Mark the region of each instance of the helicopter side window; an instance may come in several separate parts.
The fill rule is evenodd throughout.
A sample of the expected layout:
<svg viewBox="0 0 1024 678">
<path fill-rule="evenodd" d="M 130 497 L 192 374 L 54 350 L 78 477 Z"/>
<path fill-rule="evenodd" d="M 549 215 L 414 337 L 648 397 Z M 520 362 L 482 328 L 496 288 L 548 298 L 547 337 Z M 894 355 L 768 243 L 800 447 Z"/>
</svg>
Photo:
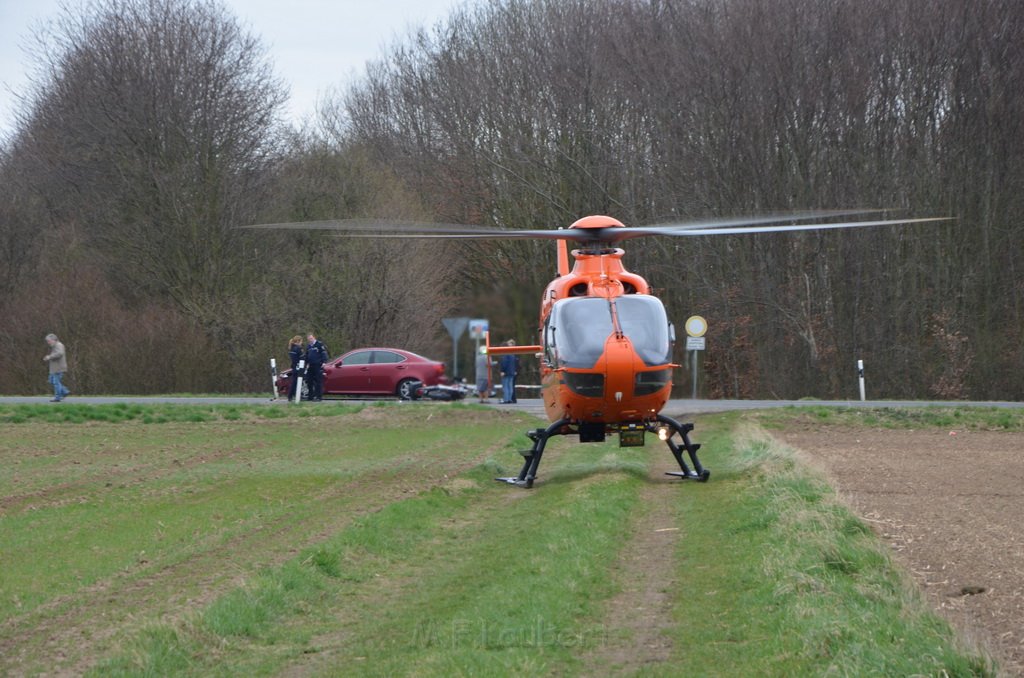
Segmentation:
<svg viewBox="0 0 1024 678">
<path fill-rule="evenodd" d="M 555 314 L 550 314 L 545 321 L 543 342 L 545 359 L 548 364 L 554 365 L 557 359 L 557 349 L 555 337 L 555 332 L 556 328 L 552 321 L 552 316 Z"/>
</svg>

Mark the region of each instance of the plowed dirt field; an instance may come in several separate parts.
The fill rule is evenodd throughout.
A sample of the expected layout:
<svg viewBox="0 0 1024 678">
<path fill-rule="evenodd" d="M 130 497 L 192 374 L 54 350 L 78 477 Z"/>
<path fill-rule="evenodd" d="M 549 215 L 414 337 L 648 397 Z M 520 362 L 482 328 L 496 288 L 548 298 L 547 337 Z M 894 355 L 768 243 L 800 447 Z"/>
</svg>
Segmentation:
<svg viewBox="0 0 1024 678">
<path fill-rule="evenodd" d="M 775 434 L 777 438 L 802 451 L 823 468 L 855 511 L 877 531 L 923 588 L 932 604 L 969 639 L 980 641 L 997 658 L 1005 675 L 1024 675 L 1024 433 L 929 430 L 896 430 L 809 425 Z"/>
</svg>

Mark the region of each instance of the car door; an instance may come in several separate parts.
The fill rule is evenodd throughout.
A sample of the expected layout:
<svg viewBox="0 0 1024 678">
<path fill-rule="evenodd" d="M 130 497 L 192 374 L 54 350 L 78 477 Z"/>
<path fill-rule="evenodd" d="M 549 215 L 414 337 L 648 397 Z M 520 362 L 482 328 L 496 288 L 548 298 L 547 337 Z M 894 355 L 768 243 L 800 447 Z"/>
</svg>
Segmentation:
<svg viewBox="0 0 1024 678">
<path fill-rule="evenodd" d="M 325 385 L 324 392 L 334 394 L 362 394 L 371 392 L 370 382 L 372 351 L 368 350 L 358 350 L 345 355 L 325 367 Z"/>
<path fill-rule="evenodd" d="M 370 378 L 371 392 L 384 395 L 390 395 L 395 393 L 399 382 L 403 379 L 410 377 L 406 356 L 393 351 L 381 350 L 374 351 Z"/>
</svg>

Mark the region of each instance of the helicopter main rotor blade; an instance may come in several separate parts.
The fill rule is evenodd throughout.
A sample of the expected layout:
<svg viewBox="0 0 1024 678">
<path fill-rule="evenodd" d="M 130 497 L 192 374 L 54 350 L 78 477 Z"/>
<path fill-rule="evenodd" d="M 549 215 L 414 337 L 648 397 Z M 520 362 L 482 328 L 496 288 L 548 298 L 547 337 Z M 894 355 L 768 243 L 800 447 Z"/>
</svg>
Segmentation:
<svg viewBox="0 0 1024 678">
<path fill-rule="evenodd" d="M 728 218 L 623 228 L 618 226 L 556 229 L 528 229 L 516 230 L 457 224 L 444 224 L 410 221 L 391 221 L 379 219 L 352 219 L 260 224 L 242 227 L 247 229 L 316 230 L 334 231 L 341 237 L 365 238 L 519 239 L 571 240 L 578 243 L 612 245 L 625 240 L 654 235 L 679 236 L 717 235 L 833 229 L 902 224 L 939 220 L 935 218 L 788 224 L 781 223 L 844 217 L 877 213 L 884 210 L 867 210 L 843 211 L 836 210 L 795 213 L 756 217 Z"/>
<path fill-rule="evenodd" d="M 434 229 L 475 232 L 483 228 L 479 226 L 459 224 L 448 224 L 428 222 L 374 219 L 339 219 L 337 220 L 327 220 L 296 222 L 270 223 L 241 226 L 240 228 L 260 230 L 324 230 L 347 231 L 361 231 L 379 233 L 387 231 L 398 233 L 408 233 L 428 231 Z"/>
<path fill-rule="evenodd" d="M 800 231 L 856 228 L 889 225 L 898 225 L 951 220 L 946 217 L 931 217 L 925 218 L 829 223 L 776 225 L 772 226 L 750 226 L 736 227 L 691 229 L 683 228 L 661 232 L 662 235 L 679 236 L 724 235 L 766 233 Z"/>
<path fill-rule="evenodd" d="M 391 237 L 395 238 L 418 237 L 433 237 L 450 238 L 454 237 L 475 238 L 544 238 L 557 239 L 568 233 L 572 239 L 573 230 L 539 229 L 531 229 L 521 230 L 490 228 L 474 225 L 434 223 L 432 222 L 394 221 L 371 219 L 344 219 L 338 220 L 258 224 L 240 227 L 245 229 L 268 230 L 323 230 L 336 231 L 339 235 L 347 237 Z"/>
<path fill-rule="evenodd" d="M 795 222 L 812 220 L 831 219 L 860 215 L 877 214 L 887 210 L 877 209 L 860 209 L 858 210 L 829 210 L 794 212 L 753 217 L 739 217 L 721 218 L 675 223 L 658 223 L 635 227 L 629 227 L 630 232 L 656 235 L 681 229 L 691 230 L 751 226 L 784 222 Z"/>
<path fill-rule="evenodd" d="M 512 229 L 490 228 L 477 225 L 369 218 L 354 218 L 293 222 L 269 223 L 241 226 L 245 229 L 318 230 L 393 232 L 398 234 L 419 232 L 428 233 L 479 235 L 503 235 L 522 232 L 531 233 L 549 233 L 552 229 L 531 229 L 524 231 Z M 636 230 L 647 228 L 661 229 L 725 227 L 843 217 L 861 214 L 879 213 L 885 210 L 873 209 L 855 210 L 826 210 L 788 213 L 753 217 L 735 217 L 673 223 L 660 223 L 630 228 Z"/>
<path fill-rule="evenodd" d="M 407 232 L 397 232 L 339 231 L 335 236 L 343 238 L 379 238 L 402 239 L 473 239 L 478 240 L 485 239 L 489 240 L 500 239 L 536 239 L 588 241 L 594 239 L 586 237 L 587 231 L 579 229 L 547 230 L 523 230 L 485 229 L 470 231 L 448 230 L 444 229 L 428 232 L 423 229 L 418 229 Z"/>
<path fill-rule="evenodd" d="M 949 220 L 943 217 L 802 224 L 781 224 L 753 226 L 712 226 L 705 223 L 698 226 L 686 226 L 616 227 L 580 229 L 548 230 L 491 230 L 468 232 L 454 229 L 428 233 L 421 231 L 403 234 L 340 233 L 340 237 L 370 238 L 455 239 L 534 239 L 538 238 L 571 240 L 583 243 L 597 243 L 609 245 L 635 238 L 656 235 L 673 237 L 719 235 L 734 235 L 801 231 L 845 229 L 891 225 L 900 225 Z"/>
</svg>

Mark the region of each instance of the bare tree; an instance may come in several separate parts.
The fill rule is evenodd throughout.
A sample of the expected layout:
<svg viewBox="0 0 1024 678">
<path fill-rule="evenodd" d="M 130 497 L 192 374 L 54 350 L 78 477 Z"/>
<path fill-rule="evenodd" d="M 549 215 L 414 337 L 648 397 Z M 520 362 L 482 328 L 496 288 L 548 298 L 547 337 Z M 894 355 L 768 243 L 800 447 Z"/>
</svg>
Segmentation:
<svg viewBox="0 0 1024 678">
<path fill-rule="evenodd" d="M 191 360 L 181 365 L 160 360 L 183 377 L 142 382 L 153 388 L 215 389 L 239 378 L 235 361 L 216 358 L 225 369 L 191 371 L 206 362 L 195 357 L 219 353 L 208 346 L 235 345 L 230 318 L 222 314 L 225 296 L 242 297 L 264 268 L 255 264 L 271 255 L 234 226 L 254 220 L 261 206 L 263 170 L 275 149 L 275 115 L 286 94 L 264 59 L 263 49 L 218 3 L 195 0 L 98 0 L 65 15 L 40 36 L 39 68 L 2 167 L 15 197 L 0 220 L 4 228 L 32 229 L 32 243 L 47 243 L 47 261 L 24 280 L 31 286 L 4 300 L 16 313 L 43 299 L 58 305 L 47 310 L 79 344 L 77 374 L 102 374 L 103 353 L 97 332 L 110 341 L 109 328 L 120 327 L 151 350 L 174 348 L 152 337 L 188 337 Z M 161 320 L 154 330 L 140 324 L 142 318 Z M 121 370 L 123 383 L 139 380 Z M 146 331 L 163 332 L 143 340 Z M 140 323 L 124 322 L 135 313 Z"/>
<path fill-rule="evenodd" d="M 217 3 L 188 0 L 104 0 L 89 4 L 81 14 L 64 16 L 47 39 L 49 48 L 45 76 L 37 84 L 22 142 L 30 146 L 42 171 L 52 176 L 66 194 L 53 205 L 68 220 L 80 223 L 108 262 L 107 271 L 122 292 L 137 296 L 167 295 L 188 314 L 201 318 L 206 304 L 244 280 L 243 236 L 232 227 L 254 218 L 260 168 L 270 154 L 276 113 L 286 94 L 274 77 L 258 40 L 247 34 Z"/>
<path fill-rule="evenodd" d="M 879 393 L 922 396 L 936 391 L 1010 397 L 1024 393 L 1024 380 L 1012 366 L 1022 358 L 1020 314 L 1021 216 L 1021 176 L 1022 6 L 1009 0 L 918 2 L 831 0 L 690 0 L 574 2 L 495 0 L 462 10 L 431 34 L 420 32 L 392 51 L 347 98 L 353 133 L 424 196 L 435 196 L 442 219 L 478 219 L 511 227 L 564 224 L 586 213 L 609 212 L 634 223 L 818 207 L 880 207 L 958 217 L 950 224 L 861 233 L 712 239 L 630 245 L 678 315 L 706 308 L 723 339 L 711 383 L 715 393 L 813 395 L 849 394 L 851 367 L 862 356 L 874 365 Z M 521 265 L 538 257 L 519 245 L 480 248 L 481 265 L 507 254 L 515 283 L 537 290 L 549 271 Z M 949 359 L 970 363 L 960 370 L 936 365 Z"/>
</svg>

